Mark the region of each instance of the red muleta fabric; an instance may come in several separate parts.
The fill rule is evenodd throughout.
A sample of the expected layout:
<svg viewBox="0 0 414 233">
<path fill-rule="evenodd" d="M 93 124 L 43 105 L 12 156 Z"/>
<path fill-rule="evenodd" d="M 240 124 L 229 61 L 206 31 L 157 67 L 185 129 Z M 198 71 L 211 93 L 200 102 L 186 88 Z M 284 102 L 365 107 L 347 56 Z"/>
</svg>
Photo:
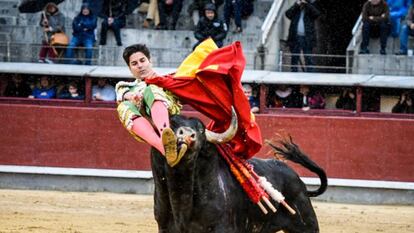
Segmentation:
<svg viewBox="0 0 414 233">
<path fill-rule="evenodd" d="M 244 94 L 241 83 L 241 78 L 245 65 L 245 60 L 240 42 L 235 42 L 228 46 L 215 50 L 208 55 L 199 67 L 195 77 L 175 77 L 172 75 L 168 75 L 145 80 L 146 83 L 156 85 L 170 91 L 178 97 L 183 102 L 189 105 L 212 120 L 207 126 L 207 129 L 216 132 L 222 132 L 226 130 L 230 124 L 231 118 L 231 106 L 234 106 L 238 117 L 238 130 L 236 135 L 230 142 L 233 154 L 246 159 L 250 158 L 256 154 L 262 147 L 262 141 L 260 129 L 256 123 L 251 119 L 251 115 L 249 103 Z M 218 65 L 218 68 L 208 68 Z"/>
</svg>

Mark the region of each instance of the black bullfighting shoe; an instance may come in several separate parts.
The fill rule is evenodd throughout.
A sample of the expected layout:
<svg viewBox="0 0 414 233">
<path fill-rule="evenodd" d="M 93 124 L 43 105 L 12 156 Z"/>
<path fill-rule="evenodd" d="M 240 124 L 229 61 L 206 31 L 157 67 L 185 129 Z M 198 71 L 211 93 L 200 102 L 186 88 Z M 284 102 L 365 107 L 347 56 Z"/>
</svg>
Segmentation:
<svg viewBox="0 0 414 233">
<path fill-rule="evenodd" d="M 162 142 L 164 146 L 165 152 L 165 156 L 167 160 L 167 162 L 172 168 L 177 162 L 177 140 L 173 131 L 171 128 L 165 128 L 162 132 Z"/>
</svg>

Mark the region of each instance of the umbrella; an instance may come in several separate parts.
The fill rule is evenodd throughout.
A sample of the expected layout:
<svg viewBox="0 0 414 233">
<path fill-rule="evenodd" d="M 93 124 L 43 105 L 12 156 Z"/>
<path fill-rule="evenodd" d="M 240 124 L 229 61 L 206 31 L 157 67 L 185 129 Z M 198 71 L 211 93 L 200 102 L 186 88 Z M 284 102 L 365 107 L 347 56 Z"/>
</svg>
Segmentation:
<svg viewBox="0 0 414 233">
<path fill-rule="evenodd" d="M 47 3 L 52 2 L 56 4 L 56 5 L 64 1 L 65 0 L 22 0 L 22 1 L 18 7 L 19 12 L 22 13 L 35 13 L 43 10 Z"/>
</svg>

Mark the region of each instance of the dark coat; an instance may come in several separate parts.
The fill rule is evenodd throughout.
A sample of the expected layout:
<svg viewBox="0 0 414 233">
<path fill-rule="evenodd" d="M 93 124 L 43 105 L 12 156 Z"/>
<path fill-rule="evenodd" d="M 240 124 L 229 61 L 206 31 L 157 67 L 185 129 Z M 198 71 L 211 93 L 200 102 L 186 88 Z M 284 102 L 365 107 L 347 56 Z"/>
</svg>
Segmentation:
<svg viewBox="0 0 414 233">
<path fill-rule="evenodd" d="M 82 14 L 82 8 L 81 11 L 74 19 L 72 23 L 73 32 L 73 36 L 77 37 L 81 39 L 94 39 L 95 37 L 95 30 L 97 26 L 97 19 L 96 17 L 92 12 L 90 8 L 90 14 L 86 16 Z"/>
<path fill-rule="evenodd" d="M 222 45 L 227 33 L 227 27 L 224 22 L 221 21 L 216 15 L 214 19 L 210 21 L 207 17 L 202 17 L 199 21 L 194 32 L 195 38 L 201 42 L 210 37 L 214 40 L 216 44 L 220 44 Z"/>
<path fill-rule="evenodd" d="M 316 42 L 315 27 L 315 20 L 319 17 L 321 13 L 317 6 L 313 3 L 308 3 L 303 6 L 304 12 L 304 23 L 306 39 L 308 43 L 313 44 Z M 291 21 L 288 38 L 288 42 L 290 46 L 296 42 L 297 28 L 300 17 L 301 12 L 301 8 L 296 2 L 293 6 L 288 9 L 285 13 L 286 17 L 290 19 Z"/>
<path fill-rule="evenodd" d="M 126 20 L 127 6 L 127 2 L 124 0 L 104 0 L 104 2 L 99 17 L 103 18 L 107 20 L 109 17 L 113 17 L 115 21 L 116 20 L 122 21 L 125 25 Z"/>
<path fill-rule="evenodd" d="M 15 82 L 10 81 L 6 87 L 4 95 L 8 97 L 28 97 L 32 92 L 31 87 L 30 89 L 29 85 L 22 81 L 18 87 Z"/>
</svg>

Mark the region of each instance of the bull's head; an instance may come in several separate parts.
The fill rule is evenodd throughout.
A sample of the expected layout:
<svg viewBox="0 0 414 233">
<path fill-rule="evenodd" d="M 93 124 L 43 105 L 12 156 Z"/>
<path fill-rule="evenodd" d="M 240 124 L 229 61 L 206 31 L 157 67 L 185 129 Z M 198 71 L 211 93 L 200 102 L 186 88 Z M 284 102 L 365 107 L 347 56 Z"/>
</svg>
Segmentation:
<svg viewBox="0 0 414 233">
<path fill-rule="evenodd" d="M 178 151 L 177 158 L 169 161 L 169 165 L 172 167 L 178 164 L 184 156 L 188 150 L 195 151 L 200 150 L 205 140 L 216 144 L 220 143 L 224 143 L 230 141 L 235 135 L 237 131 L 238 127 L 238 123 L 237 114 L 232 106 L 232 118 L 230 124 L 228 128 L 225 132 L 221 133 L 217 133 L 207 130 L 201 122 L 197 119 L 191 119 L 185 120 L 181 117 L 177 117 L 173 118 L 171 123 L 175 133 L 177 140 Z"/>
</svg>

